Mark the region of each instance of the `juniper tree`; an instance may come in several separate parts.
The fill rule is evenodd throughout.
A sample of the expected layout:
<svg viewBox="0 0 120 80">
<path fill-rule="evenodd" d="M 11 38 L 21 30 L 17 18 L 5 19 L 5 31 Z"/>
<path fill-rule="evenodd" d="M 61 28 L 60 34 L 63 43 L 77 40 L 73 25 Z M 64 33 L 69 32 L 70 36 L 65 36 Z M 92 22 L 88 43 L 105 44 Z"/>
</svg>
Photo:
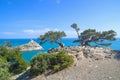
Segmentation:
<svg viewBox="0 0 120 80">
<path fill-rule="evenodd" d="M 80 30 L 77 25 L 78 24 L 74 23 L 70 26 L 74 29 L 75 29 L 76 32 L 78 36 L 78 40 L 77 41 L 81 43 L 80 38 Z"/>
<path fill-rule="evenodd" d="M 62 40 L 62 38 L 66 36 L 65 32 L 63 30 L 62 32 L 58 31 L 50 31 L 46 32 L 44 35 L 40 35 L 40 37 L 38 39 L 40 40 L 40 44 L 42 44 L 48 41 L 52 42 L 50 43 L 55 43 L 59 45 L 60 47 L 64 47 Z"/>
<path fill-rule="evenodd" d="M 73 42 L 80 42 L 81 46 L 92 46 L 91 44 L 92 42 L 96 45 L 94 46 L 110 46 L 111 44 L 111 42 L 109 41 L 111 41 L 115 40 L 116 32 L 114 30 L 110 30 L 101 32 L 99 32 L 94 29 L 88 29 L 84 31 L 80 33 L 79 33 L 78 38 L 78 39 Z M 77 28 L 76 27 L 74 28 L 77 33 L 76 28 L 77 30 Z M 73 28 L 72 25 L 71 27 Z M 108 41 L 108 42 L 104 42 L 107 41 Z M 77 31 L 79 32 L 79 30 Z"/>
</svg>

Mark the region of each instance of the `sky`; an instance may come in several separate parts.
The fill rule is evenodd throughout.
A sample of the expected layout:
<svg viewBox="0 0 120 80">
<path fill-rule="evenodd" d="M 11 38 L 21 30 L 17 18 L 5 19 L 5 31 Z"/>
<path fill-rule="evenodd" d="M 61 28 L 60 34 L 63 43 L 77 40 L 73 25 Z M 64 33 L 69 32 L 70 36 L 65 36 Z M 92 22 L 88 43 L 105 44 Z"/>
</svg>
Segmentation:
<svg viewBox="0 0 120 80">
<path fill-rule="evenodd" d="M 78 28 L 79 27 L 81 32 L 85 30 L 86 29 L 96 29 L 97 31 L 114 30 L 117 32 L 117 37 L 120 37 L 120 0 L 0 0 L 0 39 L 11 38 L 38 38 L 38 37 L 46 32 L 51 30 L 56 31 L 63 31 L 67 34 L 67 38 L 70 38 L 77 37 L 76 33 L 70 26 L 71 24 L 76 23 L 78 24 Z"/>
</svg>

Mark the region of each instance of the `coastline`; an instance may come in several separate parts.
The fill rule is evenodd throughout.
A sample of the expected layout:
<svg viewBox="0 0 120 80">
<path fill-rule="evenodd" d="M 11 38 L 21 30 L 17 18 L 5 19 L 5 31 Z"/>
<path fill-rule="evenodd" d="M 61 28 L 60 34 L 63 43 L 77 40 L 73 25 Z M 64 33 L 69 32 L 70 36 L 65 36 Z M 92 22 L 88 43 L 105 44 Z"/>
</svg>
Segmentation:
<svg viewBox="0 0 120 80">
<path fill-rule="evenodd" d="M 22 52 L 22 55 L 25 60 L 29 62 L 33 56 L 37 55 L 37 53 L 43 52 L 47 52 L 50 48 L 54 48 L 58 47 L 58 45 L 49 43 L 48 41 L 47 43 L 46 43 L 42 45 L 41 45 L 44 49 L 44 50 L 30 51 L 28 51 Z M 10 39 L 7 41 L 10 41 L 13 47 L 28 43 L 31 39 Z M 65 43 L 65 47 L 70 46 L 76 46 L 80 44 L 76 43 L 71 43 L 73 42 L 75 38 L 67 38 L 63 39 L 63 41 L 64 45 Z M 120 38 L 119 38 L 115 41 L 113 41 L 113 43 L 110 47 L 115 50 L 120 50 L 119 44 L 120 46 L 120 40 L 119 42 Z M 2 39 L 2 41 L 0 38 L 0 44 L 2 45 L 3 42 L 7 40 L 6 39 Z M 39 45 L 39 40 L 35 39 L 32 40 L 35 40 Z"/>
</svg>

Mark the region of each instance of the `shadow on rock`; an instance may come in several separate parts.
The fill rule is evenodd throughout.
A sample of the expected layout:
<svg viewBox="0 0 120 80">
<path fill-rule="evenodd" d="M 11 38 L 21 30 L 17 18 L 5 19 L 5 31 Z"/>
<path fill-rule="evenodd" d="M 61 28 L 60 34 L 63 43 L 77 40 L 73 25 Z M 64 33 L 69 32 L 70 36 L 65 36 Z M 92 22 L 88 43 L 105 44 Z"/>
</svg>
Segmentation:
<svg viewBox="0 0 120 80">
<path fill-rule="evenodd" d="M 116 49 L 114 58 L 120 61 L 120 51 L 117 50 Z"/>
<path fill-rule="evenodd" d="M 19 76 L 16 80 L 30 80 L 38 76 L 34 76 L 30 74 L 30 70 L 27 70 L 26 72 L 20 75 Z M 49 77 L 47 76 L 57 73 L 54 71 L 49 71 L 51 72 L 46 72 L 46 73 L 42 75 L 45 77 L 41 77 L 41 80 L 44 80 L 44 78 Z"/>
<path fill-rule="evenodd" d="M 33 78 L 34 78 L 34 76 L 30 76 L 30 70 L 27 70 L 26 72 L 19 76 L 16 80 L 29 80 Z"/>
</svg>

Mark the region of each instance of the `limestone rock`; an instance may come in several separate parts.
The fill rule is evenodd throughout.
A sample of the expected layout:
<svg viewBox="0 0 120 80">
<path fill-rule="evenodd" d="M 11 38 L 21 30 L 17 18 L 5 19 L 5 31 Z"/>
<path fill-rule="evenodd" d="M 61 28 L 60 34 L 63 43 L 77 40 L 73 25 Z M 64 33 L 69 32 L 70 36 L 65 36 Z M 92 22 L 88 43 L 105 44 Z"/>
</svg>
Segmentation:
<svg viewBox="0 0 120 80">
<path fill-rule="evenodd" d="M 73 54 L 71 55 L 75 57 L 73 58 L 77 58 L 75 59 L 80 60 L 84 58 L 92 58 L 96 60 L 98 60 L 106 58 L 111 58 L 113 51 L 111 49 L 107 49 L 96 47 L 88 47 L 74 46 L 69 46 L 71 47 L 59 48 L 53 48 L 48 51 L 49 53 L 53 53 L 58 52 L 62 50 L 63 50 L 70 55 Z"/>
<path fill-rule="evenodd" d="M 18 49 L 19 47 L 21 51 L 26 51 L 39 50 L 43 50 L 42 46 L 41 46 L 36 42 L 32 40 L 28 43 L 17 47 Z"/>
</svg>

